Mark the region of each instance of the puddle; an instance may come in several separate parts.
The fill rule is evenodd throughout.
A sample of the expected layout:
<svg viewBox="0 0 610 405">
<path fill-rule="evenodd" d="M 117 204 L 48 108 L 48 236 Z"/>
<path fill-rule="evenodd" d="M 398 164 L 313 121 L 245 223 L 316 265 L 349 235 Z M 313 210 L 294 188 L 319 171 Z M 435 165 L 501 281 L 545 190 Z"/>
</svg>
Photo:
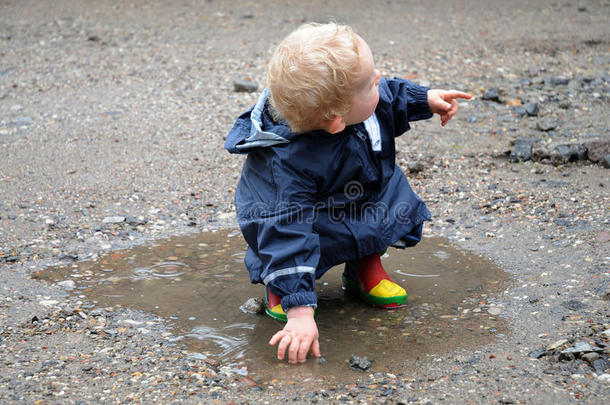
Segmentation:
<svg viewBox="0 0 610 405">
<path fill-rule="evenodd" d="M 414 361 L 432 354 L 481 346 L 492 341 L 506 331 L 505 321 L 488 313 L 484 305 L 487 297 L 500 293 L 507 278 L 506 273 L 487 260 L 452 247 L 447 240 L 440 238 L 425 238 L 417 247 L 404 250 L 389 249 L 382 259 L 383 265 L 396 281 L 405 286 L 409 294 L 407 307 L 391 311 L 377 310 L 342 292 L 341 285 L 342 265 L 330 270 L 318 281 L 317 290 L 319 302 L 316 318 L 320 334 L 320 344 L 325 363 L 310 359 L 306 364 L 296 367 L 275 360 L 275 348 L 268 346 L 268 339 L 283 326 L 265 315 L 245 313 L 239 308 L 249 297 L 264 297 L 264 286 L 250 284 L 243 262 L 246 245 L 238 231 L 218 231 L 171 239 L 148 246 L 115 252 L 91 262 L 82 262 L 48 269 L 38 274 L 38 278 L 73 285 L 72 293 L 99 307 L 119 305 L 153 313 L 169 320 L 173 325 L 174 342 L 192 352 L 194 357 L 218 359 L 239 374 L 251 376 L 261 383 L 290 383 L 295 381 L 353 381 L 361 375 L 347 366 L 350 355 L 365 356 L 373 362 L 370 372 L 407 373 Z"/>
</svg>

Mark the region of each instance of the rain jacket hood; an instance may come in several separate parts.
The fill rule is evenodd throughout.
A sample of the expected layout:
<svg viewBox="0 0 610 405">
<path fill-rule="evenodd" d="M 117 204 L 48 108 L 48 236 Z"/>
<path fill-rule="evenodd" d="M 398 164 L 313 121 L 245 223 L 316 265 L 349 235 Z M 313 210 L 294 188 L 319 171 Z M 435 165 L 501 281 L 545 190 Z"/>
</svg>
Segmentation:
<svg viewBox="0 0 610 405">
<path fill-rule="evenodd" d="M 255 148 L 262 147 L 267 147 L 287 143 L 300 135 L 291 131 L 289 127 L 284 123 L 278 124 L 274 122 L 269 113 L 267 106 L 267 101 L 269 97 L 269 89 L 266 87 L 259 97 L 257 103 L 249 110 L 241 116 L 236 124 L 237 128 L 231 131 L 226 141 L 225 148 L 232 153 L 247 153 Z"/>
<path fill-rule="evenodd" d="M 323 130 L 294 134 L 285 123 L 273 121 L 267 107 L 268 90 L 264 90 L 255 105 L 239 117 L 227 138 L 225 147 L 230 153 L 247 154 L 235 197 L 238 222 L 248 246 L 245 263 L 253 283 L 263 283 L 282 299 L 281 304 L 285 311 L 294 306 L 316 306 L 315 280 L 335 265 L 381 251 L 392 245 L 405 247 L 414 245 L 420 241 L 423 222 L 430 218 L 430 214 L 422 201 L 412 190 L 403 173 L 395 164 L 395 137 L 409 130 L 409 122 L 432 117 L 427 101 L 427 88 L 402 79 L 381 79 L 379 86 L 380 97 L 375 113 L 363 123 L 349 126 L 339 134 L 331 134 Z"/>
</svg>

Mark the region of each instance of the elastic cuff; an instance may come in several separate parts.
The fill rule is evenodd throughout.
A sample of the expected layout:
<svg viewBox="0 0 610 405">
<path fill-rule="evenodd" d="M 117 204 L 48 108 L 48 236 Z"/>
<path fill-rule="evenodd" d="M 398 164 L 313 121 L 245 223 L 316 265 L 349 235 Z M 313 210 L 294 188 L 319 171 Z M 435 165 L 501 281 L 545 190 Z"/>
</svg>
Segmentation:
<svg viewBox="0 0 610 405">
<path fill-rule="evenodd" d="M 410 121 L 413 121 L 432 118 L 433 114 L 430 109 L 428 101 L 427 93 L 430 87 L 420 86 L 415 85 L 407 90 L 413 98 L 414 101 L 413 105 L 408 106 L 411 108 L 409 112 Z"/>
<path fill-rule="evenodd" d="M 281 303 L 282 308 L 286 313 L 291 307 L 302 306 L 312 306 L 315 310 L 317 307 L 317 296 L 315 292 L 309 291 L 305 291 L 287 295 L 282 298 Z"/>
</svg>

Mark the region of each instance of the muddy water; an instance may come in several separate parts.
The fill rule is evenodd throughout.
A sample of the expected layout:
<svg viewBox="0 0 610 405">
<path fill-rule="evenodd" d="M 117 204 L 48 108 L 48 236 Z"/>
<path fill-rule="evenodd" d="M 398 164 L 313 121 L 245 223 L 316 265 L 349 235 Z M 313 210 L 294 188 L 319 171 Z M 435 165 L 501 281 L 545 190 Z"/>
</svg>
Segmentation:
<svg viewBox="0 0 610 405">
<path fill-rule="evenodd" d="M 505 332 L 504 321 L 489 314 L 485 305 L 487 297 L 499 293 L 506 279 L 506 274 L 487 260 L 454 248 L 443 238 L 426 238 L 417 247 L 404 250 L 389 249 L 381 262 L 396 281 L 406 287 L 409 295 L 407 307 L 391 311 L 380 310 L 363 304 L 358 298 L 347 295 L 341 289 L 341 267 L 331 269 L 318 283 L 319 306 L 316 315 L 324 361 L 310 360 L 297 368 L 275 360 L 275 349 L 268 345 L 268 339 L 283 326 L 264 315 L 245 312 L 239 308 L 249 297 L 264 297 L 263 285 L 251 285 L 243 263 L 246 246 L 238 231 L 218 231 L 178 238 L 111 254 L 90 262 L 83 262 L 46 270 L 38 277 L 54 282 L 72 280 L 77 287 L 71 292 L 100 307 L 119 305 L 150 312 L 168 319 L 174 325 L 172 341 L 190 350 L 193 356 L 215 358 L 239 373 L 267 383 L 332 380 L 339 381 L 356 380 L 360 374 L 347 366 L 350 355 L 365 356 L 373 362 L 371 372 L 407 372 L 417 359 L 425 359 L 427 355 L 483 345 Z"/>
</svg>

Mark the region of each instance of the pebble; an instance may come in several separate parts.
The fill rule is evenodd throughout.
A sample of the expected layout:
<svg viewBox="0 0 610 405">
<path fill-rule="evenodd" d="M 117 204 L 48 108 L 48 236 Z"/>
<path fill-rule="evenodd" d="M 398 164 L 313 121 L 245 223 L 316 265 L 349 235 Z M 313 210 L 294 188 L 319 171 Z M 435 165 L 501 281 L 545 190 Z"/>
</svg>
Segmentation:
<svg viewBox="0 0 610 405">
<path fill-rule="evenodd" d="M 72 280 L 63 280 L 65 281 L 61 281 L 57 282 L 57 284 L 67 290 L 73 290 L 76 286 L 75 282 Z"/>
<path fill-rule="evenodd" d="M 574 346 L 561 351 L 562 354 L 575 353 L 584 353 L 589 352 L 600 351 L 603 349 L 595 347 L 594 347 L 588 343 L 584 342 L 577 342 Z"/>
<path fill-rule="evenodd" d="M 587 149 L 581 145 L 577 144 L 570 144 L 568 145 L 561 145 L 557 146 L 556 150 L 560 158 L 560 163 L 574 162 L 579 161 L 586 160 L 587 156 Z"/>
<path fill-rule="evenodd" d="M 553 351 L 564 345 L 568 343 L 568 340 L 566 339 L 561 339 L 547 346 L 546 350 L 549 351 Z"/>
<path fill-rule="evenodd" d="M 543 118 L 537 121 L 536 125 L 537 129 L 541 131 L 546 132 L 556 129 L 559 125 L 559 123 L 557 119 L 548 117 L 547 118 Z"/>
<path fill-rule="evenodd" d="M 246 92 L 250 93 L 258 91 L 258 84 L 250 80 L 238 79 L 236 79 L 233 84 L 234 86 L 234 91 L 237 92 Z"/>
<path fill-rule="evenodd" d="M 528 103 L 524 106 L 526 113 L 530 116 L 537 116 L 539 111 L 539 108 L 537 103 Z"/>
<path fill-rule="evenodd" d="M 265 300 L 259 297 L 252 297 L 254 298 L 249 298 L 245 303 L 240 306 L 240 308 L 243 312 L 256 313 L 260 313 L 264 312 Z"/>
<path fill-rule="evenodd" d="M 365 371 L 369 370 L 371 366 L 371 362 L 369 361 L 367 357 L 360 357 L 353 355 L 351 355 L 349 359 L 349 364 L 350 368 L 360 371 Z"/>
<path fill-rule="evenodd" d="M 560 304 L 564 307 L 570 310 L 574 311 L 578 311 L 587 308 L 587 305 L 586 305 L 581 302 L 577 300 L 570 300 L 562 303 Z"/>
<path fill-rule="evenodd" d="M 532 155 L 532 145 L 539 140 L 533 139 L 517 138 L 514 146 L 512 151 L 510 155 L 510 159 L 512 162 L 527 161 L 531 159 Z"/>
<path fill-rule="evenodd" d="M 605 374 L 598 375 L 597 378 L 599 380 L 606 383 L 610 384 L 610 374 L 604 373 Z"/>
<path fill-rule="evenodd" d="M 122 223 L 125 221 L 125 217 L 121 216 L 114 216 L 110 217 L 107 217 L 103 219 L 102 223 L 107 224 L 115 224 Z"/>
<path fill-rule="evenodd" d="M 590 353 L 585 353 L 580 356 L 580 358 L 590 363 L 592 363 L 600 358 L 600 355 L 596 352 L 588 352 Z"/>
<path fill-rule="evenodd" d="M 502 309 L 499 307 L 491 307 L 486 311 L 490 314 L 495 316 L 500 314 L 502 313 Z"/>
<path fill-rule="evenodd" d="M 424 163 L 421 161 L 412 161 L 408 162 L 407 167 L 410 173 L 419 173 L 423 171 L 425 167 Z"/>
<path fill-rule="evenodd" d="M 500 92 L 499 88 L 495 87 L 485 91 L 485 92 L 481 98 L 484 100 L 492 101 L 497 103 L 501 103 L 500 96 Z"/>
</svg>

